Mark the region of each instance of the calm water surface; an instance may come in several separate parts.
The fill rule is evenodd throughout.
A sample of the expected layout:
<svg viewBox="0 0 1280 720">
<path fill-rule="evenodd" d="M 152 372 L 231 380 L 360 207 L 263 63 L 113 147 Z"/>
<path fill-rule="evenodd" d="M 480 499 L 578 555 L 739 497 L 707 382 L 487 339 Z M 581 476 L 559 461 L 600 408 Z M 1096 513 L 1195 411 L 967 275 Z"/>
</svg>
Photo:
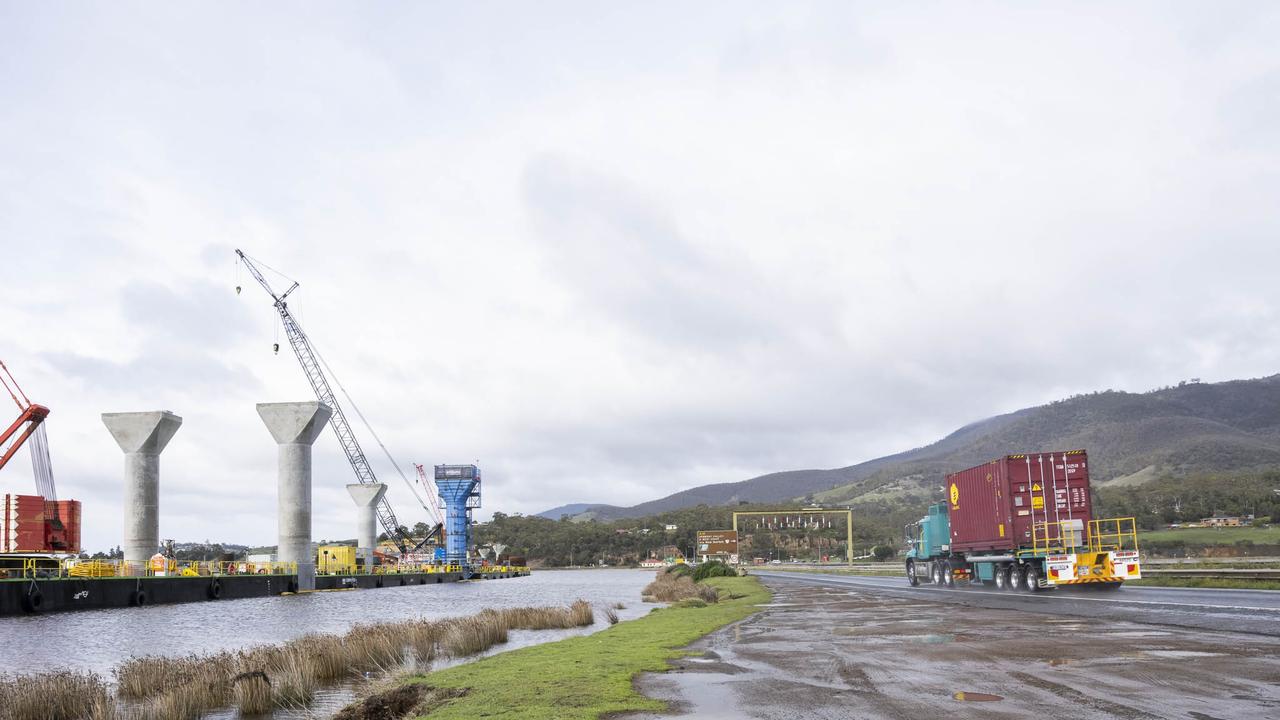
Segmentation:
<svg viewBox="0 0 1280 720">
<path fill-rule="evenodd" d="M 564 605 L 581 598 L 596 606 L 598 622 L 592 626 L 571 630 L 513 631 L 508 642 L 488 654 L 604 629 L 603 609 L 619 601 L 627 607 L 616 612 L 622 620 L 638 618 L 655 606 L 640 603 L 640 591 L 653 577 L 653 570 L 596 569 L 584 570 L 537 571 L 528 577 L 263 598 L 0 618 L 0 674 L 39 672 L 62 668 L 95 671 L 110 680 L 112 668 L 132 656 L 202 654 L 281 642 L 309 633 L 342 633 L 359 623 L 471 615 L 485 608 Z"/>
</svg>

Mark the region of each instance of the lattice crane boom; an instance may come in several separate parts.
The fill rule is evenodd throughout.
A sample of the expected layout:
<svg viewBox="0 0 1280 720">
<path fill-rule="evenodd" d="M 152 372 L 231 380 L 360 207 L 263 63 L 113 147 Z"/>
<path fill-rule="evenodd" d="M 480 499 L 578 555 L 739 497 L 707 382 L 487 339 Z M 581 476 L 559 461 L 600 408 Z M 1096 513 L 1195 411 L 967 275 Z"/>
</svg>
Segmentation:
<svg viewBox="0 0 1280 720">
<path fill-rule="evenodd" d="M 322 369 L 320 361 L 307 336 L 289 310 L 285 298 L 300 286 L 296 281 L 283 293 L 278 295 L 258 268 L 240 249 L 235 252 L 256 281 L 271 295 L 291 346 L 318 400 L 332 409 L 329 423 L 336 435 L 358 482 L 365 484 L 379 482 L 348 421 Z M 403 554 L 410 551 L 409 540 L 402 529 L 388 500 L 384 496 L 375 507 L 380 526 Z"/>
<path fill-rule="evenodd" d="M 0 386 L 4 387 L 19 409 L 19 416 L 6 428 L 0 431 L 0 468 L 4 467 L 25 443 L 30 440 L 33 475 L 39 493 L 48 500 L 56 500 L 56 489 L 53 476 L 44 422 L 50 412 L 48 407 L 30 402 L 4 363 L 0 360 Z"/>
</svg>

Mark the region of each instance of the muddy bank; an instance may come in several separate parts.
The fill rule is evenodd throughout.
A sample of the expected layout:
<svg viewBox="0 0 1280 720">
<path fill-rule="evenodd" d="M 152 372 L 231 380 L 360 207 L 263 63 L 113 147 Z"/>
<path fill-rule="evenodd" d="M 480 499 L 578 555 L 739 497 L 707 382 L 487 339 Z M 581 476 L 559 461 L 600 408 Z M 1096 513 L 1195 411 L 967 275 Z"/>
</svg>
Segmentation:
<svg viewBox="0 0 1280 720">
<path fill-rule="evenodd" d="M 706 655 L 683 659 L 672 673 L 642 675 L 636 682 L 643 693 L 672 702 L 676 716 L 704 718 L 903 718 L 938 717 L 1022 718 L 1036 715 L 1090 718 L 1199 718 L 1280 717 L 1280 640 L 1270 636 L 1189 629 L 1116 620 L 970 607 L 769 578 L 776 599 L 766 611 L 702 639 L 692 647 Z M 632 714 L 633 720 L 669 716 Z"/>
</svg>

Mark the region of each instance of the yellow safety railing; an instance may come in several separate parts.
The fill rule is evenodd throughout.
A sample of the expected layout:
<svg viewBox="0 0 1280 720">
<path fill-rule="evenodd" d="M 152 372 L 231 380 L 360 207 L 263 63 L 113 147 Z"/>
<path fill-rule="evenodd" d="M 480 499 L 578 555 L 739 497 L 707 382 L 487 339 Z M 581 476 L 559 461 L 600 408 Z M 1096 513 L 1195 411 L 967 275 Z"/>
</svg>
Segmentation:
<svg viewBox="0 0 1280 720">
<path fill-rule="evenodd" d="M 207 561 L 180 562 L 172 560 L 131 563 L 118 559 L 79 559 L 23 558 L 20 569 L 16 566 L 0 571 L 0 577 L 49 578 L 164 577 L 185 577 L 247 575 L 292 575 L 297 573 L 297 563 L 287 562 Z M 356 571 L 336 573 L 346 575 L 364 574 L 461 573 L 465 567 L 455 564 L 386 564 Z M 528 566 L 492 565 L 471 568 L 475 572 L 484 574 L 505 573 L 528 573 Z"/>
<path fill-rule="evenodd" d="M 1095 552 L 1120 551 L 1138 551 L 1138 545 L 1136 521 L 1134 517 L 1091 520 L 1089 528 L 1089 548 Z"/>
<path fill-rule="evenodd" d="M 1078 520 L 1063 520 L 1054 522 L 1042 521 L 1032 523 L 1032 551 L 1037 553 L 1062 554 L 1085 544 L 1083 523 Z"/>
<path fill-rule="evenodd" d="M 1080 520 L 1068 520 L 1052 522 L 1034 522 L 1032 528 L 1032 541 L 1033 551 L 1039 553 L 1065 553 L 1085 549 L 1091 552 L 1138 550 L 1136 522 L 1134 517 L 1090 520 L 1086 528 Z"/>
</svg>

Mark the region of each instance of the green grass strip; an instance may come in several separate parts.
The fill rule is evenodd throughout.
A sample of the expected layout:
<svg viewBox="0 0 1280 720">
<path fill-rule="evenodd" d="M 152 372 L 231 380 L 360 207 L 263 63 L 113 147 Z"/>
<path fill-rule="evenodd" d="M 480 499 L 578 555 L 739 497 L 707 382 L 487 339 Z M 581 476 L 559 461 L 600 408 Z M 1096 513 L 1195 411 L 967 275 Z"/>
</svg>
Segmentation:
<svg viewBox="0 0 1280 720">
<path fill-rule="evenodd" d="M 770 601 L 771 593 L 753 577 L 724 577 L 705 580 L 719 589 L 723 600 L 702 608 L 660 608 L 639 619 L 620 623 L 597 633 L 515 650 L 412 679 L 432 687 L 467 688 L 470 693 L 430 712 L 431 720 L 454 718 L 593 719 L 607 713 L 644 710 L 663 711 L 666 703 L 635 693 L 631 681 L 639 672 L 668 670 L 667 660 L 684 655 L 682 648 L 716 629 L 745 618 L 758 611 L 758 605 Z"/>
</svg>

